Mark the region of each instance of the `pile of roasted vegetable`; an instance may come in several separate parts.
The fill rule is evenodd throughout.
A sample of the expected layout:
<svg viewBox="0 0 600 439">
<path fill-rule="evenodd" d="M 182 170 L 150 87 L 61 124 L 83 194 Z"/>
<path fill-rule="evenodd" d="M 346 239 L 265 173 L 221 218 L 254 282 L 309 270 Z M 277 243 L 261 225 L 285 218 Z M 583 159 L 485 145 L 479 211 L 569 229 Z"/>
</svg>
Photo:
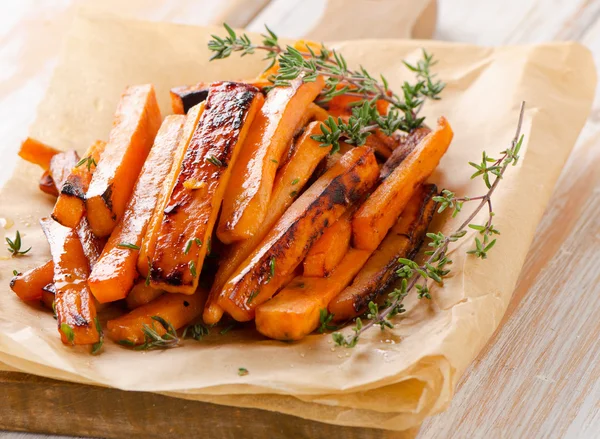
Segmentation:
<svg viewBox="0 0 600 439">
<path fill-rule="evenodd" d="M 412 258 L 419 248 L 435 210 L 436 186 L 425 183 L 450 145 L 453 133 L 444 117 L 433 130 L 423 125 L 409 132 L 387 135 L 376 129 L 360 147 L 341 141 L 338 149 L 315 140 L 328 116 L 349 120 L 356 96 L 341 93 L 322 104 L 317 99 L 327 83 L 319 76 L 309 82 L 297 77 L 286 86 L 273 86 L 265 74 L 254 80 L 175 87 L 171 92 L 173 115 L 162 118 L 152 85 L 129 86 L 122 95 L 107 142 L 96 140 L 80 158 L 75 151 L 63 152 L 30 138 L 23 143 L 19 156 L 43 168 L 39 189 L 57 198 L 51 216 L 40 221 L 53 257 L 45 264 L 15 276 L 10 286 L 22 301 L 41 301 L 55 313 L 63 343 L 99 347 L 103 333 L 119 344 L 143 348 L 172 346 L 179 329 L 213 325 L 223 320 L 254 321 L 259 333 L 277 340 L 300 340 L 318 328 L 325 314 L 331 322 L 346 322 L 362 314 L 370 301 L 376 301 L 395 279 L 399 258 Z M 102 326 L 95 315 L 100 308 L 114 302 L 130 310 Z M 384 100 L 375 103 L 379 113 L 388 111 Z"/>
</svg>

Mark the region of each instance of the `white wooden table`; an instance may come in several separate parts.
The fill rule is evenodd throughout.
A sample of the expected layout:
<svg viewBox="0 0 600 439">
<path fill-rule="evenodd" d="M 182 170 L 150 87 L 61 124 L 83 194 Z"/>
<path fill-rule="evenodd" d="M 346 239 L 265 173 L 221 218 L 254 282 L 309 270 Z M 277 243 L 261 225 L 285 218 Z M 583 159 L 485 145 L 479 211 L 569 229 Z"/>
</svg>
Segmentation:
<svg viewBox="0 0 600 439">
<path fill-rule="evenodd" d="M 598 92 L 592 114 L 555 190 L 554 196 L 540 226 L 503 325 L 463 378 L 450 408 L 444 413 L 426 421 L 418 438 L 600 438 L 600 96 Z M 532 43 L 554 40 L 577 40 L 588 46 L 600 62 L 600 0 L 439 0 L 438 39 L 489 45 Z M 28 32 L 13 26 L 34 10 L 37 18 L 48 17 L 45 27 L 57 31 L 65 22 L 55 19 L 72 1 L 1 0 L 0 9 L 0 77 L 4 79 L 20 75 L 23 81 L 30 81 L 26 94 L 11 93 L 0 85 L 0 136 L 3 140 L 0 149 L 4 155 L 14 154 L 33 117 L 32 107 L 43 91 L 52 68 L 60 38 L 52 32 Z M 324 7 L 324 0 L 250 0 L 241 8 L 231 8 L 235 0 L 176 1 L 151 10 L 141 8 L 144 4 L 161 2 L 152 0 L 119 1 L 120 7 L 147 19 L 168 19 L 181 22 L 205 24 L 220 16 L 237 26 L 246 26 L 251 30 L 261 30 L 265 22 L 282 36 L 297 37 L 305 34 Z M 18 65 L 19 53 L 36 44 L 46 47 L 47 57 L 17 72 L 10 69 Z M 0 437 L 32 439 L 45 436 L 0 432 Z M 376 13 L 378 5 L 392 0 L 368 0 Z M 11 170 L 5 159 L 1 173 L 5 175 Z M 383 13 L 376 18 L 392 20 Z"/>
</svg>

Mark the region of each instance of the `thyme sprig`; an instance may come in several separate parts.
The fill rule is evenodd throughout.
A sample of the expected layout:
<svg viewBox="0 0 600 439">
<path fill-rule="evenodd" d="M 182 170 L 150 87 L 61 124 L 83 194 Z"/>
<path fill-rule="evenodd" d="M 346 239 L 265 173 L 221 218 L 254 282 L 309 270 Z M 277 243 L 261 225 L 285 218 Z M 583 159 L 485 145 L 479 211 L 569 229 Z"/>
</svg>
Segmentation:
<svg viewBox="0 0 600 439">
<path fill-rule="evenodd" d="M 14 241 L 7 237 L 5 239 L 8 246 L 8 250 L 12 255 L 13 257 L 18 256 L 24 255 L 30 251 L 31 247 L 25 250 L 21 250 L 22 244 L 22 239 L 19 231 L 17 229 Z"/>
<path fill-rule="evenodd" d="M 441 195 L 433 199 L 439 203 L 438 213 L 450 207 L 455 217 L 461 211 L 464 203 L 478 201 L 477 205 L 455 231 L 446 236 L 441 232 L 427 234 L 430 250 L 424 253 L 429 257 L 421 264 L 409 259 L 402 258 L 397 261 L 402 264 L 396 273 L 400 280 L 400 287 L 389 294 L 388 299 L 381 309 L 374 301 L 369 303 L 367 316 L 368 322 L 363 324 L 361 319 L 357 318 L 351 336 L 345 336 L 339 332 L 331 335 L 338 346 L 355 347 L 362 333 L 377 324 L 383 330 L 394 326 L 390 320 L 393 316 L 405 312 L 403 301 L 411 291 L 416 290 L 419 299 L 431 299 L 428 281 L 443 284 L 443 280 L 450 272 L 449 266 L 452 262 L 447 255 L 450 244 L 466 236 L 468 228 L 478 231 L 483 237 L 474 237 L 475 248 L 466 252 L 484 260 L 497 241 L 491 237 L 500 233 L 492 224 L 493 216 L 492 196 L 510 165 L 515 166 L 518 162 L 520 149 L 524 139 L 520 133 L 522 125 L 525 105 L 523 101 L 520 111 L 516 132 L 509 148 L 501 152 L 501 156 L 497 159 L 489 157 L 485 152 L 480 165 L 470 164 L 478 170 L 470 178 L 481 177 L 489 190 L 484 194 L 474 197 L 457 197 L 452 191 L 443 191 Z M 475 217 L 487 206 L 488 218 L 484 225 L 472 224 Z"/>
<path fill-rule="evenodd" d="M 97 167 L 97 163 L 93 157 L 89 156 L 81 159 L 75 166 L 75 167 L 79 167 L 85 164 L 86 167 L 88 171 L 91 171 L 91 166 Z"/>
<path fill-rule="evenodd" d="M 289 45 L 282 48 L 277 36 L 267 27 L 267 33 L 262 35 L 263 39 L 262 44 L 256 46 L 246 34 L 239 35 L 225 23 L 225 28 L 228 34 L 225 38 L 213 35 L 207 46 L 214 53 L 210 60 L 228 58 L 233 52 L 239 52 L 243 56 L 254 53 L 258 50 L 266 52 L 266 59 L 271 60 L 270 69 L 277 61 L 280 67 L 275 74 L 269 77 L 274 86 L 288 86 L 293 79 L 300 78 L 305 82 L 315 81 L 319 75 L 325 79 L 325 86 L 319 97 L 318 103 L 325 104 L 337 96 L 346 95 L 360 98 L 349 120 L 330 117 L 321 125 L 322 135 L 316 135 L 312 138 L 325 146 L 332 145 L 332 154 L 339 150 L 339 143 L 341 138 L 354 145 L 363 145 L 370 134 L 378 129 L 388 135 L 397 130 L 409 132 L 422 125 L 424 118 L 417 116 L 426 98 L 437 100 L 445 85 L 436 79 L 430 68 L 436 64 L 432 55 L 423 50 L 422 59 L 413 64 L 404 61 L 405 66 L 416 75 L 417 83 L 404 82 L 401 95 L 394 93 L 389 87 L 388 80 L 382 75 L 377 79 L 362 66 L 357 69 L 350 69 L 343 55 L 322 45 L 317 52 L 309 44 L 305 45 L 305 52 Z M 390 104 L 391 109 L 384 115 L 380 114 L 376 105 L 378 101 L 384 101 Z"/>
<path fill-rule="evenodd" d="M 134 350 L 142 350 L 163 349 L 172 348 L 178 346 L 180 342 L 180 340 L 175 329 L 170 322 L 159 316 L 151 316 L 151 320 L 158 322 L 167 332 L 163 334 L 159 334 L 154 326 L 154 322 L 152 322 L 152 327 L 144 323 L 142 328 L 145 338 L 145 342 L 142 344 L 134 347 Z"/>
</svg>

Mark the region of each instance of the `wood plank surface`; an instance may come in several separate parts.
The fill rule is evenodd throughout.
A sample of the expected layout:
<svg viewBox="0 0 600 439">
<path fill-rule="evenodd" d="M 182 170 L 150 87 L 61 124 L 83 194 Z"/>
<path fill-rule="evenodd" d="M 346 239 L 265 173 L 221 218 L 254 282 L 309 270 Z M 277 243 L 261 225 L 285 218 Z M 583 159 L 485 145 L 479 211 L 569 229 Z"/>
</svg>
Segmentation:
<svg viewBox="0 0 600 439">
<path fill-rule="evenodd" d="M 447 411 L 425 422 L 419 434 L 419 439 L 458 438 L 592 438 L 600 436 L 600 287 L 600 93 L 597 93 L 593 112 L 555 189 L 554 196 L 540 225 L 503 325 L 461 380 L 456 396 Z M 512 44 L 574 39 L 586 44 L 600 62 L 600 0 L 510 0 L 485 2 L 473 0 L 440 0 L 436 38 L 488 45 Z M 242 413 L 249 411 L 169 399 L 169 405 L 181 403 L 184 412 L 206 414 L 213 428 L 236 437 L 326 437 L 319 432 L 342 437 L 399 437 L 381 431 L 342 429 L 269 412 L 250 410 L 252 416 Z M 243 18 L 252 30 L 261 30 L 264 21 L 285 36 L 296 37 L 310 32 L 310 17 L 321 17 L 325 7 L 321 0 L 274 0 Z M 6 96 L 0 109 L 0 120 L 5 120 L 15 107 L 21 108 L 16 116 L 19 127 L 32 119 L 31 107 L 17 105 L 25 98 L 42 94 L 46 83 L 32 76 L 29 94 L 9 93 L 0 85 L 0 95 Z M 29 380 L 13 376 L 13 391 L 16 422 L 24 429 L 35 432 L 36 400 L 26 397 L 21 385 L 31 389 Z M 18 38 L 8 41 L 5 32 L 2 43 L 9 51 L 0 52 L 0 60 L 27 47 L 28 37 L 25 32 L 17 34 Z M 0 123 L 0 133 L 15 144 L 25 133 Z M 74 384 L 56 382 L 51 385 L 33 377 L 41 396 L 58 386 L 79 386 Z M 79 393 L 79 397 L 65 403 L 64 410 L 79 408 L 95 391 Z M 27 74 L 50 73 L 52 60 L 28 67 Z M 0 397 L 0 428 L 22 428 L 1 423 L 6 418 L 8 402 Z M 116 407 L 121 407 L 122 399 L 137 394 L 121 392 L 108 400 Z M 244 425 L 259 416 L 265 430 L 248 430 Z M 162 436 L 169 429 L 157 419 L 154 431 Z M 156 402 L 145 400 L 139 404 L 151 413 Z M 52 433 L 94 434 L 56 428 Z M 119 421 L 132 426 L 139 420 L 134 417 Z M 100 420 L 119 415 L 102 413 L 93 420 Z M 125 426 L 121 436 L 137 436 Z M 19 20 L 9 12 L 3 20 Z M 288 423 L 299 426 L 297 430 L 286 430 Z M 214 437 L 204 425 L 202 434 Z M 41 16 L 51 13 L 42 8 Z M 96 393 L 118 391 L 102 389 Z M 71 2 L 57 2 L 58 7 Z"/>
</svg>

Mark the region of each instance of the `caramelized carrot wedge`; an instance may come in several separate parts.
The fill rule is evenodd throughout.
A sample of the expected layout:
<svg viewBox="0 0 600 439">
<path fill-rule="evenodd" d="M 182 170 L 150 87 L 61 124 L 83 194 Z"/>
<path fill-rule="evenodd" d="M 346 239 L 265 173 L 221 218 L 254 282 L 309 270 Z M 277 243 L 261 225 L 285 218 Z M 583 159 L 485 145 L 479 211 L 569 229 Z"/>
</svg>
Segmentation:
<svg viewBox="0 0 600 439">
<path fill-rule="evenodd" d="M 446 118 L 440 117 L 436 130 L 427 135 L 396 169 L 388 176 L 356 213 L 353 220 L 353 246 L 360 249 L 375 250 L 399 216 L 417 187 L 434 171 L 449 146 L 453 136 L 452 130 Z"/>
<path fill-rule="evenodd" d="M 95 325 L 96 311 L 94 302 L 87 284 L 87 280 L 89 273 L 89 265 L 76 231 L 65 227 L 49 218 L 45 218 L 40 221 L 43 230 L 49 242 L 54 265 L 54 274 L 53 278 L 56 289 L 55 304 L 59 332 L 63 343 L 79 345 L 99 342 L 99 334 Z"/>
<path fill-rule="evenodd" d="M 58 187 L 60 192 L 52 213 L 52 218 L 64 226 L 73 228 L 77 226 L 85 211 L 85 194 L 87 191 L 96 165 L 99 161 L 100 157 L 106 146 L 106 142 L 98 140 L 89 147 L 84 156 L 89 160 L 83 163 L 79 162 L 77 166 L 73 167 L 62 186 Z"/>
<path fill-rule="evenodd" d="M 52 157 L 60 152 L 60 151 L 35 139 L 29 137 L 24 141 L 22 143 L 18 155 L 25 160 L 29 162 L 37 165 L 46 170 L 50 170 L 50 161 Z"/>
<path fill-rule="evenodd" d="M 307 184 L 318 165 L 330 152 L 331 147 L 320 147 L 318 142 L 314 141 L 311 136 L 320 133 L 320 122 L 312 122 L 307 127 L 305 131 L 298 140 L 290 158 L 277 173 L 270 202 L 266 216 L 254 235 L 246 240 L 238 242 L 232 245 L 224 258 L 220 261 L 219 268 L 215 277 L 203 316 L 205 323 L 214 324 L 218 322 L 222 316 L 223 311 L 216 302 L 221 289 L 235 270 L 256 248 L 286 210 L 294 201 L 300 192 Z"/>
<path fill-rule="evenodd" d="M 54 306 L 56 290 L 53 283 L 49 283 L 44 287 L 42 289 L 42 294 L 41 301 L 44 306 L 45 307 L 50 310 L 54 310 Z"/>
<path fill-rule="evenodd" d="M 133 286 L 135 280 L 138 275 L 136 267 L 141 243 L 165 179 L 171 168 L 174 153 L 177 147 L 179 137 L 185 117 L 178 115 L 166 117 L 156 137 L 154 144 L 145 162 L 130 199 L 123 215 L 117 224 L 92 271 L 88 280 L 88 284 L 95 298 L 101 303 L 111 302 L 125 298 Z"/>
<path fill-rule="evenodd" d="M 261 243 L 235 271 L 222 290 L 217 303 L 237 321 L 247 321 L 253 318 L 255 308 L 273 296 L 283 285 L 284 280 L 303 260 L 310 247 L 322 234 L 325 228 L 337 220 L 352 203 L 360 199 L 372 188 L 378 177 L 379 169 L 374 155 L 371 149 L 363 146 L 356 148 L 344 155 L 336 165 L 328 171 L 292 204 Z"/>
<path fill-rule="evenodd" d="M 99 238 L 93 234 L 86 217 L 83 217 L 75 229 L 81 243 L 83 250 L 85 256 L 91 269 L 93 269 L 100 256 L 106 241 L 102 238 Z"/>
<path fill-rule="evenodd" d="M 264 101 L 263 96 L 256 87 L 242 83 L 224 82 L 212 86 L 206 102 L 206 107 L 186 152 L 164 212 L 153 251 L 149 253 L 151 285 L 155 288 L 188 294 L 195 293 L 206 253 L 225 190 L 238 155 L 254 118 Z"/>
<path fill-rule="evenodd" d="M 206 291 L 200 290 L 191 295 L 177 294 L 166 294 L 149 303 L 139 307 L 127 314 L 107 322 L 107 336 L 116 343 L 138 345 L 144 343 L 145 337 L 143 330 L 144 324 L 154 329 L 160 336 L 166 332 L 163 327 L 152 319 L 153 316 L 161 317 L 176 329 L 180 328 L 188 324 L 200 316 L 206 296 Z"/>
<path fill-rule="evenodd" d="M 130 309 L 134 309 L 146 304 L 152 301 L 163 294 L 164 291 L 152 288 L 143 280 L 137 282 L 129 293 L 126 298 L 127 307 Z"/>
<path fill-rule="evenodd" d="M 417 146 L 425 136 L 426 136 L 432 131 L 427 127 L 421 127 L 412 131 L 411 133 L 401 136 L 396 147 L 390 156 L 382 166 L 380 174 L 380 180 L 384 180 L 391 174 L 394 169 L 396 169 Z"/>
<path fill-rule="evenodd" d="M 344 321 L 355 317 L 363 313 L 367 308 L 369 302 L 374 300 L 387 289 L 396 278 L 394 273 L 399 267 L 398 258 L 412 258 L 418 250 L 423 240 L 436 208 L 436 204 L 432 199 L 437 193 L 436 185 L 424 185 L 417 189 L 396 223 L 379 246 L 373 253 L 354 279 L 351 285 L 346 288 L 329 303 L 329 312 L 334 314 L 334 321 Z"/>
<path fill-rule="evenodd" d="M 370 256 L 370 251 L 350 249 L 328 278 L 304 277 L 297 277 L 273 298 L 257 307 L 255 319 L 257 331 L 268 337 L 279 340 L 300 340 L 315 330 L 319 324 L 321 310 L 326 309 L 330 300 L 346 287 Z"/>
<path fill-rule="evenodd" d="M 151 84 L 128 87 L 122 96 L 116 111 L 112 129 L 110 133 L 108 143 L 93 174 L 86 196 L 86 203 L 87 215 L 92 229 L 97 236 L 104 237 L 110 235 L 124 211 L 136 180 L 153 143 L 156 134 L 161 124 L 161 114 L 157 103 L 154 88 Z"/>
<path fill-rule="evenodd" d="M 331 272 L 340 262 L 349 249 L 351 237 L 351 214 L 347 211 L 344 215 L 337 220 L 334 224 L 325 230 L 323 234 L 313 245 L 310 249 L 303 263 L 304 272 L 304 276 L 309 277 L 327 277 Z"/>
<path fill-rule="evenodd" d="M 54 265 L 52 259 L 44 264 L 27 271 L 14 276 L 10 282 L 10 287 L 17 296 L 23 301 L 40 300 L 42 297 L 42 291 L 45 286 L 53 281 Z"/>
<path fill-rule="evenodd" d="M 44 171 L 40 179 L 38 184 L 39 188 L 42 192 L 46 193 L 55 197 L 57 197 L 59 194 L 53 179 L 52 178 L 49 171 Z"/>
<path fill-rule="evenodd" d="M 190 141 L 205 107 L 205 103 L 204 102 L 192 108 L 188 113 L 179 138 L 177 146 L 174 152 L 170 171 L 164 182 L 156 201 L 156 205 L 153 211 L 146 228 L 146 232 L 141 244 L 137 263 L 138 271 L 143 277 L 148 277 L 149 261 L 149 254 L 154 251 L 155 246 L 158 233 L 163 217 L 165 207 L 176 181 L 177 176 Z"/>
<path fill-rule="evenodd" d="M 255 233 L 266 216 L 268 203 L 271 195 L 278 164 L 291 141 L 306 108 L 320 92 L 324 85 L 324 80 L 320 76 L 313 82 L 302 82 L 302 77 L 292 81 L 290 87 L 276 87 L 268 93 L 264 104 L 254 122 L 238 161 L 233 169 L 231 183 L 227 188 L 223 204 L 217 235 L 220 240 L 227 244 L 250 237 Z"/>
</svg>

